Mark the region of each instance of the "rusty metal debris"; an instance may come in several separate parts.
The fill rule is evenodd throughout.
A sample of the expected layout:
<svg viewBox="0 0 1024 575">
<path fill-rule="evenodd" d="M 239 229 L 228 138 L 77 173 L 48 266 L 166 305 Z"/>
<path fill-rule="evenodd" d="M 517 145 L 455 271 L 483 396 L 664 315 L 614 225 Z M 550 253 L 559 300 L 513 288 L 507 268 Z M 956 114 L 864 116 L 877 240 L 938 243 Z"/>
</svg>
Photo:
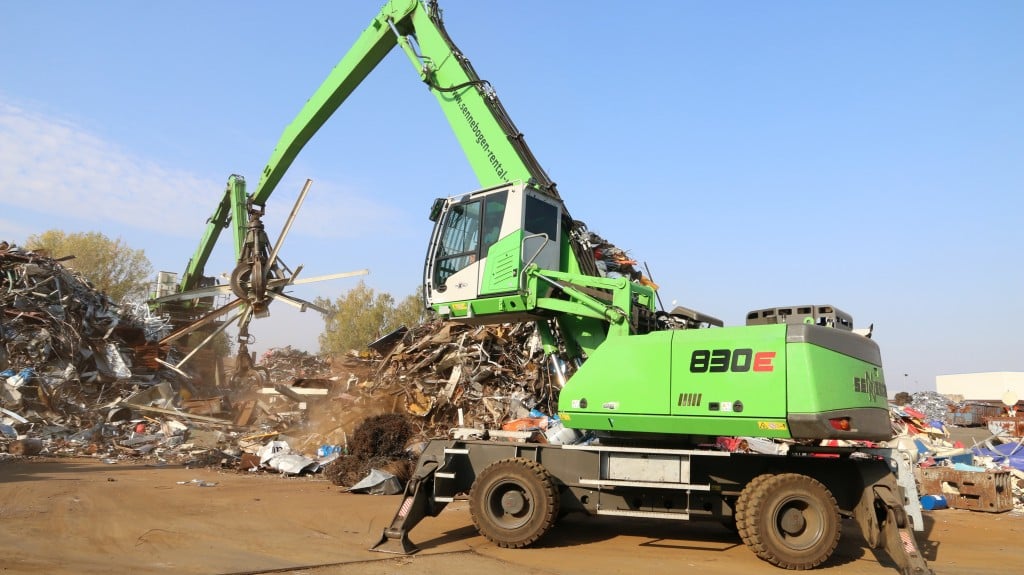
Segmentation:
<svg viewBox="0 0 1024 575">
<path fill-rule="evenodd" d="M 269 439 L 305 423 L 307 405 L 324 396 L 331 383 L 323 364 L 304 358 L 288 357 L 292 377 L 279 379 L 273 390 L 302 385 L 287 402 L 277 393 L 261 394 L 262 388 L 227 388 L 213 352 L 205 352 L 188 373 L 166 367 L 189 351 L 159 341 L 171 331 L 167 318 L 152 315 L 145 302 L 130 300 L 115 303 L 86 279 L 54 258 L 0 242 L 0 451 L 15 455 L 78 455 L 110 459 L 145 457 L 168 461 L 237 465 L 246 449 L 255 453 L 260 444 L 252 442 L 254 437 Z M 305 400 L 297 406 L 294 397 Z"/>
<path fill-rule="evenodd" d="M 392 478 L 402 484 L 410 478 L 414 468 L 413 451 L 408 448 L 415 430 L 407 417 L 401 414 L 383 414 L 367 418 L 355 430 L 346 452 L 326 466 L 324 473 L 332 483 L 358 490 L 361 481 L 368 476 L 373 476 L 372 485 L 386 482 Z M 388 489 L 379 489 L 383 493 Z"/>
<path fill-rule="evenodd" d="M 155 318 L 132 303 L 118 304 L 94 288 L 85 278 L 51 258 L 4 243 L 0 243 L 0 386 L 0 406 L 21 416 L 15 427 L 46 425 L 51 434 L 60 435 L 56 428 L 88 428 L 97 418 L 90 407 L 116 401 L 128 389 L 157 384 L 160 378 L 151 361 L 160 353 L 151 342 L 163 329 L 160 318 Z"/>
<path fill-rule="evenodd" d="M 544 366 L 539 335 L 533 323 L 469 326 L 448 322 L 434 321 L 409 330 L 385 355 L 376 368 L 373 390 L 395 395 L 410 415 L 421 418 L 430 435 L 443 436 L 453 427 L 500 429 L 503 423 L 530 415 L 531 409 L 553 415 L 557 406 L 557 386 Z"/>
<path fill-rule="evenodd" d="M 4 244 L 0 256 L 0 328 L 3 378 L 0 387 L 0 451 L 98 457 L 107 460 L 148 457 L 162 461 L 302 473 L 319 470 L 333 458 L 352 455 L 349 438 L 360 423 L 376 415 L 397 414 L 409 427 L 400 447 L 444 434 L 456 427 L 500 428 L 518 420 L 515 433 L 538 433 L 571 440 L 554 417 L 558 390 L 544 366 L 539 338 L 532 323 L 474 327 L 435 321 L 382 337 L 371 350 L 328 360 L 293 348 L 273 349 L 253 363 L 259 376 L 242 380 L 222 376 L 231 366 L 219 366 L 211 351 L 181 369 L 169 368 L 190 352 L 179 340 L 168 342 L 171 325 L 141 302 L 113 302 L 77 273 L 43 254 Z M 404 479 L 405 465 L 393 449 L 386 453 L 356 454 L 372 466 Z M 349 484 L 368 468 L 350 463 Z M 544 422 L 535 429 L 522 430 L 521 421 Z"/>
<path fill-rule="evenodd" d="M 417 448 L 426 439 L 482 430 L 506 439 L 574 443 L 587 438 L 562 426 L 556 415 L 559 385 L 545 362 L 535 323 L 476 326 L 434 321 L 384 335 L 364 350 L 329 359 L 288 347 L 270 350 L 254 363 L 258 377 L 242 379 L 222 377 L 226 369 L 210 351 L 188 366 L 189 372 L 167 368 L 190 351 L 160 341 L 170 332 L 168 319 L 153 315 L 143 302 L 113 302 L 78 274 L 49 257 L 0 242 L 0 449 L 11 456 L 56 455 L 92 456 L 111 463 L 130 458 L 296 474 L 324 471 L 334 483 L 351 487 L 369 476 L 407 479 Z M 919 394 L 892 411 L 895 439 L 888 444 L 912 454 L 921 480 L 936 474 L 957 474 L 959 494 L 948 503 L 995 500 L 986 510 L 1007 510 L 1006 487 L 1014 492 L 1016 510 L 1024 509 L 1023 441 L 996 437 L 973 447 L 950 443 L 945 427 L 979 408 L 952 403 L 937 394 Z M 789 442 L 759 438 L 719 438 L 719 449 L 784 454 Z M 610 248 L 604 262 L 619 273 L 630 273 L 631 260 Z M 989 491 L 968 492 L 995 483 L 972 480 L 997 474 L 1004 498 L 996 500 Z M 932 499 L 945 495 L 921 492 Z"/>
<path fill-rule="evenodd" d="M 1024 457 L 1012 457 L 1017 453 L 1024 453 L 1024 439 L 995 434 L 985 440 L 968 445 L 950 439 L 950 420 L 956 421 L 960 412 L 960 403 L 942 399 L 932 392 L 914 394 L 916 402 L 911 405 L 926 405 L 929 411 L 920 411 L 910 406 L 896 406 L 892 408 L 895 439 L 889 442 L 911 455 L 922 506 L 925 510 L 940 509 L 948 507 L 993 512 L 1014 511 L 1018 513 L 1024 512 Z"/>
</svg>

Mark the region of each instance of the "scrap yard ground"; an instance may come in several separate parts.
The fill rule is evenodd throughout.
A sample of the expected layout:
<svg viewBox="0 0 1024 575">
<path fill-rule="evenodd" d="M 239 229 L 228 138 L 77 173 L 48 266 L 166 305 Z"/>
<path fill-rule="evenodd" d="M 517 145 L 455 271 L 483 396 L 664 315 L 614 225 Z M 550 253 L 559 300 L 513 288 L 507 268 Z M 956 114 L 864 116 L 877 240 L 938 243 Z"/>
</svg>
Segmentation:
<svg viewBox="0 0 1024 575">
<path fill-rule="evenodd" d="M 411 534 L 423 551 L 409 558 L 367 551 L 393 516 L 401 496 L 350 495 L 319 476 L 285 477 L 274 474 L 127 462 L 107 463 L 97 458 L 11 458 L 0 460 L 0 574 L 299 573 L 314 575 L 429 573 L 456 575 L 514 573 L 518 575 L 548 574 L 663 573 L 697 570 L 706 575 L 784 573 L 757 559 L 735 536 L 716 524 L 567 516 L 535 549 L 501 550 L 475 533 L 466 502 L 456 501 L 438 517 L 425 519 Z M 1013 513 L 994 514 L 950 509 L 925 513 L 926 532 L 918 536 L 930 565 L 940 575 L 1017 574 L 1024 557 L 1019 547 L 1024 527 L 1024 517 Z M 891 563 L 864 548 L 852 522 L 846 522 L 840 548 L 819 573 L 866 574 L 898 573 Z"/>
</svg>

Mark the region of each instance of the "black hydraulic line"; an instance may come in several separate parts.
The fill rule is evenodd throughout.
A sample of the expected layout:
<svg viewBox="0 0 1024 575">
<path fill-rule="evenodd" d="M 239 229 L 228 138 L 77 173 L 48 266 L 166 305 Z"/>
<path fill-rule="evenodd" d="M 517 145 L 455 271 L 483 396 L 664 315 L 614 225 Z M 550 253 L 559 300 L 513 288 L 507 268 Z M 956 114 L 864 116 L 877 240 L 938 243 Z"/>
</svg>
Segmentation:
<svg viewBox="0 0 1024 575">
<path fill-rule="evenodd" d="M 481 94 L 485 103 L 524 163 L 531 176 L 532 182 L 540 191 L 557 199 L 561 200 L 556 184 L 545 171 L 525 141 L 524 135 L 516 126 L 495 92 L 488 82 L 479 78 L 471 63 L 458 48 L 447 32 L 436 0 L 431 0 L 427 5 L 427 13 L 437 30 L 459 62 L 466 74 L 471 80 L 458 85 L 445 88 L 437 85 L 427 76 L 426 82 L 432 88 L 442 92 L 451 92 L 470 86 L 475 87 Z M 571 218 L 566 210 L 563 225 L 564 232 L 570 234 L 570 244 L 581 270 L 584 274 L 596 277 L 600 276 L 592 250 L 587 238 L 586 227 Z"/>
</svg>

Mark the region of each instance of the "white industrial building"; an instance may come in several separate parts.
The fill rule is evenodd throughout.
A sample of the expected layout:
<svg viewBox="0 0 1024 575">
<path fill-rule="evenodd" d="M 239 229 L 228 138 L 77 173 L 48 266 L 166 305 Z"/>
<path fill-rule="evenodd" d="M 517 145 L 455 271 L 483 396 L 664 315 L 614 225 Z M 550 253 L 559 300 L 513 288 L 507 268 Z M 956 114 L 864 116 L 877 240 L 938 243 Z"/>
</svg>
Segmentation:
<svg viewBox="0 0 1024 575">
<path fill-rule="evenodd" d="M 978 373 L 947 375 L 936 376 L 936 391 L 941 394 L 949 396 L 956 396 L 965 400 L 1002 401 L 1010 393 L 1014 394 L 1017 400 L 1024 400 L 1024 372 L 986 372 Z"/>
</svg>

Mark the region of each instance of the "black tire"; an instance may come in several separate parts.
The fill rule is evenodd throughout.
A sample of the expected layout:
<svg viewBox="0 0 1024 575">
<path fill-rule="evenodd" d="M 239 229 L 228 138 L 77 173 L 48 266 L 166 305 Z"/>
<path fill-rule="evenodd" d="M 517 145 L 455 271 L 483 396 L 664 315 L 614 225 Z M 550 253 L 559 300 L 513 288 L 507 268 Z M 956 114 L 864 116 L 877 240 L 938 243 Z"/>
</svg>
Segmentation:
<svg viewBox="0 0 1024 575">
<path fill-rule="evenodd" d="M 552 477 L 540 463 L 526 459 L 515 458 L 496 461 L 485 468 L 476 478 L 471 489 L 469 498 L 471 517 L 480 534 L 500 547 L 509 548 L 522 548 L 533 544 L 549 531 L 556 521 L 559 509 L 559 492 Z"/>
<path fill-rule="evenodd" d="M 753 479 L 743 490 L 737 502 L 736 514 L 737 526 L 742 540 L 760 558 L 781 568 L 797 570 L 811 569 L 826 561 L 837 547 L 841 532 L 838 506 L 833 496 L 823 484 L 808 476 L 793 473 L 761 475 Z"/>
</svg>

